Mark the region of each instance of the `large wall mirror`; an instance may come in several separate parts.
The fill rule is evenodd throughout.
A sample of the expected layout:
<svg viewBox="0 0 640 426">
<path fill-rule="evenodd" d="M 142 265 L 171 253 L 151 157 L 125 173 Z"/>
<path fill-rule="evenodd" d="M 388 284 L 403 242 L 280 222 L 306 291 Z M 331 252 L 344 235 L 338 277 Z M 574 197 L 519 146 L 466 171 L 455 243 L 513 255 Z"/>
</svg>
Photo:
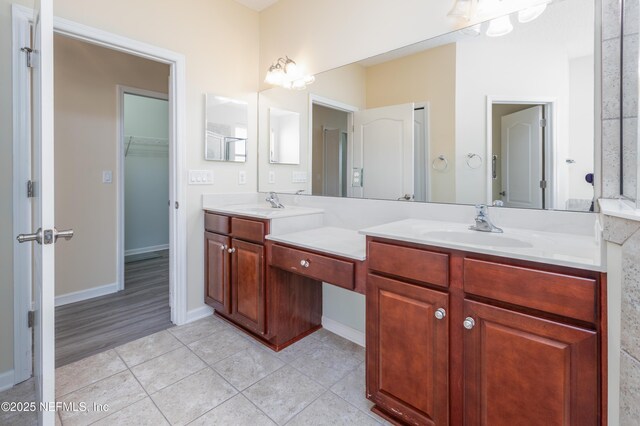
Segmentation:
<svg viewBox="0 0 640 426">
<path fill-rule="evenodd" d="M 518 12 L 510 16 L 513 31 L 499 37 L 487 35 L 489 23 L 463 29 L 316 75 L 316 82 L 302 91 L 272 88 L 259 93 L 259 191 L 301 192 L 314 195 L 471 204 L 486 203 L 508 207 L 589 211 L 594 197 L 593 176 L 594 168 L 595 2 L 580 0 L 553 0 L 536 20 L 525 23 L 519 22 Z M 299 164 L 287 165 L 270 163 L 269 109 L 277 108 L 299 114 Z"/>
</svg>

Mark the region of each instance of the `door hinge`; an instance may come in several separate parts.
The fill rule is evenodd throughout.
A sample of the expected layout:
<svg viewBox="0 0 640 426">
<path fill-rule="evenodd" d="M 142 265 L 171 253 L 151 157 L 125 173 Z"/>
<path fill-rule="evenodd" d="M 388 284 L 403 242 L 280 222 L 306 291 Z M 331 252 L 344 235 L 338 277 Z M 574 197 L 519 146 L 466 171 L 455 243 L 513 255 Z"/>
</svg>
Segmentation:
<svg viewBox="0 0 640 426">
<path fill-rule="evenodd" d="M 28 324 L 28 328 L 32 328 L 34 327 L 35 317 L 35 313 L 33 310 L 29 310 L 31 311 L 28 311 L 28 316 L 27 320 Z"/>
<path fill-rule="evenodd" d="M 545 119 L 541 119 L 540 122 L 540 127 L 545 128 L 547 125 L 547 120 Z"/>
<path fill-rule="evenodd" d="M 547 187 L 547 181 L 545 180 L 541 180 L 540 183 L 540 188 L 542 189 L 546 189 Z"/>
<path fill-rule="evenodd" d="M 28 68 L 32 68 L 32 57 L 33 49 L 32 49 L 29 47 L 23 47 L 19 50 L 26 53 L 27 65 Z"/>
<path fill-rule="evenodd" d="M 27 183 L 27 196 L 28 198 L 32 198 L 35 196 L 34 193 L 34 182 L 30 180 L 28 180 Z"/>
</svg>

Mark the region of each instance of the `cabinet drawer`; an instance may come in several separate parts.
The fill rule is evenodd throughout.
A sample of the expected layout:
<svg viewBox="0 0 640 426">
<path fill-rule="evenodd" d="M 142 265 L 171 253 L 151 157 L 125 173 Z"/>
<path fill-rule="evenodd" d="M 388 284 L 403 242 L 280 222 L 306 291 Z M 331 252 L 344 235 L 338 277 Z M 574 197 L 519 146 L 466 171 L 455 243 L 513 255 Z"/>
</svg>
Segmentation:
<svg viewBox="0 0 640 426">
<path fill-rule="evenodd" d="M 271 265 L 279 268 L 339 286 L 351 290 L 355 288 L 354 271 L 354 263 L 311 253 L 304 251 L 276 245 L 273 245 Z M 308 261 L 308 267 L 301 265 L 303 261 Z"/>
<path fill-rule="evenodd" d="M 465 292 L 493 299 L 584 321 L 595 323 L 597 318 L 596 289 L 596 283 L 594 279 L 578 277 L 514 266 L 466 258 L 464 262 L 464 288 Z"/>
<path fill-rule="evenodd" d="M 231 220 L 231 229 L 233 237 L 239 239 L 261 243 L 264 243 L 265 228 L 265 224 L 262 222 L 232 217 Z"/>
<path fill-rule="evenodd" d="M 420 249 L 411 248 L 376 242 L 370 242 L 368 248 L 368 265 L 369 269 L 393 275 L 444 287 L 448 287 L 449 283 L 449 255 Z"/>
<path fill-rule="evenodd" d="M 221 215 L 205 212 L 205 230 L 212 232 L 223 234 L 229 234 L 230 230 L 230 217 Z"/>
</svg>

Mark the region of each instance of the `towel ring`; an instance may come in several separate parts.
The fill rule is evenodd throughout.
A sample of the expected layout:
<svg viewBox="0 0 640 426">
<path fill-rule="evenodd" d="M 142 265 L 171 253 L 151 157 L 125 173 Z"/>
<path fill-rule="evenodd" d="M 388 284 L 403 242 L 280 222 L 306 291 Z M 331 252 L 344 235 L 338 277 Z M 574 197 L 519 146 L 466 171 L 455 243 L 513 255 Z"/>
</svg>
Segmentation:
<svg viewBox="0 0 640 426">
<path fill-rule="evenodd" d="M 444 171 L 448 168 L 448 162 L 445 156 L 440 154 L 437 158 L 432 161 L 432 168 L 437 171 L 443 172 Z M 439 167 L 438 167 L 437 164 L 442 164 L 444 165 Z M 440 161 L 440 163 L 435 162 Z"/>
<path fill-rule="evenodd" d="M 477 169 L 481 167 L 483 162 L 483 161 L 482 157 L 478 154 L 472 153 L 468 153 L 466 156 L 466 162 L 467 166 L 471 169 Z"/>
</svg>

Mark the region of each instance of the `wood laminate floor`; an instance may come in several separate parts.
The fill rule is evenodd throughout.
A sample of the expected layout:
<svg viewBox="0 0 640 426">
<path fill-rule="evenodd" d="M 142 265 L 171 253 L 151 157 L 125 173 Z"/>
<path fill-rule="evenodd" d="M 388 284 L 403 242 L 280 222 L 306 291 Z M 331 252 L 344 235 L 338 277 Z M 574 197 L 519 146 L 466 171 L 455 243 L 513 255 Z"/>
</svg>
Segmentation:
<svg viewBox="0 0 640 426">
<path fill-rule="evenodd" d="M 169 264 L 168 251 L 162 251 L 160 257 L 125 264 L 125 290 L 112 294 L 84 301 L 66 305 L 56 308 L 56 368 L 171 327 L 169 300 Z"/>
</svg>

